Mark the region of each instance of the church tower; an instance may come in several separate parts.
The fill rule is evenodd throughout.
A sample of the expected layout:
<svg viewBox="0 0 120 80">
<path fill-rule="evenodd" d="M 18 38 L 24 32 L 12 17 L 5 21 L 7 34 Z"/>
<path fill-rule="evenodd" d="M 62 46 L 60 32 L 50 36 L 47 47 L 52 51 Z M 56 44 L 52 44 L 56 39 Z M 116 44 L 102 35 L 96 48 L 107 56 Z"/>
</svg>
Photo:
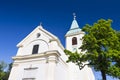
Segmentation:
<svg viewBox="0 0 120 80">
<path fill-rule="evenodd" d="M 75 51 L 80 52 L 82 51 L 79 49 L 82 44 L 82 38 L 85 34 L 85 32 L 84 32 L 80 29 L 76 19 L 76 15 L 74 14 L 73 13 L 73 18 L 74 18 L 72 22 L 71 26 L 69 30 L 66 34 L 65 36 L 66 38 L 66 49 L 72 52 L 77 52 Z M 69 75 L 69 80 L 95 80 L 95 79 L 92 69 L 90 67 L 86 66 L 81 70 L 79 70 L 79 67 L 73 63 L 71 62 L 67 64 L 69 65 L 69 67 L 70 75 L 69 73 L 70 77 Z"/>
<path fill-rule="evenodd" d="M 80 29 L 78 24 L 76 20 L 76 15 L 74 14 L 73 13 L 74 19 L 72 22 L 70 29 L 66 34 L 65 36 L 66 38 L 66 49 L 72 51 L 73 52 L 77 51 L 80 52 L 80 49 L 79 48 L 82 44 L 82 37 L 83 37 L 85 33 Z"/>
</svg>

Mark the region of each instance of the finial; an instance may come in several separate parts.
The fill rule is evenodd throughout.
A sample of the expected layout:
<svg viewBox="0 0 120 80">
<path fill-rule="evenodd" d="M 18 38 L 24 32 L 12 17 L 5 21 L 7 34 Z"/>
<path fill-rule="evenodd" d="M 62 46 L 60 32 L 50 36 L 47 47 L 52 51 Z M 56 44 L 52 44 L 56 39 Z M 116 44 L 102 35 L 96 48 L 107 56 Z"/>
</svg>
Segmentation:
<svg viewBox="0 0 120 80">
<path fill-rule="evenodd" d="M 42 26 L 42 22 L 40 22 L 40 26 Z"/>
<path fill-rule="evenodd" d="M 40 28 L 44 28 L 42 26 L 42 22 L 40 22 L 39 27 Z"/>
<path fill-rule="evenodd" d="M 73 13 L 74 21 L 76 19 L 76 15 L 77 14 Z"/>
</svg>

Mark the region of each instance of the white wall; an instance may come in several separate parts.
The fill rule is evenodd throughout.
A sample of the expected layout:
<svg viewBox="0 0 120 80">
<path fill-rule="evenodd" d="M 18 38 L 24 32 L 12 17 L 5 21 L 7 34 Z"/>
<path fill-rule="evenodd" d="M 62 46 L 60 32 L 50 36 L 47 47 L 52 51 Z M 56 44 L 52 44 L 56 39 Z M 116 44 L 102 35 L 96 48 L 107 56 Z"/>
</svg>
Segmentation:
<svg viewBox="0 0 120 80">
<path fill-rule="evenodd" d="M 27 61 L 29 60 L 24 60 L 18 63 L 17 62 L 13 65 L 17 64 L 20 64 L 17 66 L 13 66 L 12 69 L 11 73 L 10 74 L 9 80 L 23 80 L 21 79 L 29 77 L 32 78 L 32 77 L 37 79 L 34 80 L 41 80 L 39 79 L 44 80 L 46 80 L 47 69 L 48 67 L 47 68 L 48 63 L 47 65 L 46 60 L 42 60 L 42 59 L 38 61 L 37 59 L 32 60 L 31 58 L 31 60 Z M 27 68 L 35 68 L 37 69 L 32 69 L 34 70 L 30 73 L 26 73 L 25 71 L 31 72 L 29 71 L 31 70 L 23 70 Z"/>
<path fill-rule="evenodd" d="M 55 72 L 55 80 L 69 80 L 69 78 L 68 75 L 69 77 L 68 66 L 64 61 L 60 60 L 59 61 L 56 65 Z"/>
<path fill-rule="evenodd" d="M 66 39 L 66 49 L 72 51 L 73 53 L 73 48 L 74 46 L 72 44 L 72 39 L 73 37 L 77 37 L 77 45 L 74 47 L 77 47 L 77 51 L 80 52 L 80 49 L 79 49 L 82 44 L 82 36 L 83 38 L 84 34 L 77 34 L 79 35 L 67 36 Z"/>
</svg>

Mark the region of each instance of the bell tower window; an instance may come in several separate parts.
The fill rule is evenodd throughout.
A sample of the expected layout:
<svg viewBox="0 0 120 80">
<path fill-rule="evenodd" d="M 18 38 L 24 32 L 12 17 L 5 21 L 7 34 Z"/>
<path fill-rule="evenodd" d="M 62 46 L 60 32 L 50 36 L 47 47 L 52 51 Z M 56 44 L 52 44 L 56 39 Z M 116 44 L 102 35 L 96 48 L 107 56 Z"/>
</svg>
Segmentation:
<svg viewBox="0 0 120 80">
<path fill-rule="evenodd" d="M 38 53 L 39 45 L 34 45 L 33 48 L 32 54 L 37 54 Z"/>
<path fill-rule="evenodd" d="M 77 39 L 78 38 L 74 37 L 72 39 L 72 45 L 77 45 Z"/>
</svg>

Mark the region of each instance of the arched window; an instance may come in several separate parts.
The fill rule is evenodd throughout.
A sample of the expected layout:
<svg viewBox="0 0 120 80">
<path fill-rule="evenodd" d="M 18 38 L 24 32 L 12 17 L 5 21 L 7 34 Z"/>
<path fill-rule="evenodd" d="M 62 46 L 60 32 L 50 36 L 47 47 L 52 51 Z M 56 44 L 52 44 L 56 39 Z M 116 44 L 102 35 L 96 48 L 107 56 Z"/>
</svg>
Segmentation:
<svg viewBox="0 0 120 80">
<path fill-rule="evenodd" d="M 77 45 L 77 39 L 78 38 L 74 37 L 72 39 L 72 45 Z"/>
<path fill-rule="evenodd" d="M 33 47 L 32 54 L 37 54 L 39 49 L 39 45 L 34 45 Z"/>
</svg>

